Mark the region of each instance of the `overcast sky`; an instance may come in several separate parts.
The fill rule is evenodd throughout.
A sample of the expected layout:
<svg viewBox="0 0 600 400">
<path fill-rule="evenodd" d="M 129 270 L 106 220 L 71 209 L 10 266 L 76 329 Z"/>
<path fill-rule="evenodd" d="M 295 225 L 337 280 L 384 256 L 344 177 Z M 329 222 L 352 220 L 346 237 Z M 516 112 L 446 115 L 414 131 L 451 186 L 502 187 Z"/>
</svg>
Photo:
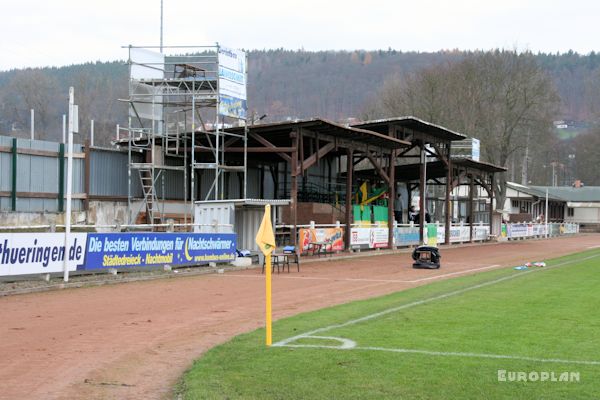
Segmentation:
<svg viewBox="0 0 600 400">
<path fill-rule="evenodd" d="M 477 0 L 447 1 L 439 0 L 353 1 L 304 0 L 300 1 L 222 0 L 164 0 L 164 45 L 211 45 L 217 42 L 230 47 L 252 49 L 266 49 L 275 48 L 317 50 L 364 49 L 368 50 L 392 48 L 405 51 L 435 51 L 443 49 L 478 49 L 505 48 L 549 52 L 564 52 L 570 49 L 584 54 L 600 50 L 600 0 L 507 0 L 493 1 Z M 90 61 L 125 59 L 128 55 L 123 45 L 158 45 L 160 38 L 160 0 L 0 0 L 0 70 L 41 66 L 59 66 Z"/>
</svg>

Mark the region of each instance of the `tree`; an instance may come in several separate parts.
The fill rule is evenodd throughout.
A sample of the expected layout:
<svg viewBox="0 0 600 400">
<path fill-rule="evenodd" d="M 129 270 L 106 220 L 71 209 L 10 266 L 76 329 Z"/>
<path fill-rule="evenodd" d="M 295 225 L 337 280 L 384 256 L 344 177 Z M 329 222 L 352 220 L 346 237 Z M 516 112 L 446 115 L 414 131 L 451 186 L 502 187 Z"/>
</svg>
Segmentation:
<svg viewBox="0 0 600 400">
<path fill-rule="evenodd" d="M 600 149 L 600 128 L 596 127 L 588 132 L 578 135 L 574 140 L 575 153 L 574 166 L 574 178 L 582 181 L 587 186 L 600 185 L 600 176 L 598 173 L 598 165 L 600 165 L 600 152 L 597 150 Z"/>
<path fill-rule="evenodd" d="M 534 143 L 545 143 L 552 132 L 552 120 L 560 101 L 551 80 L 541 69 L 530 52 L 519 53 L 515 51 L 496 50 L 492 52 L 469 53 L 464 59 L 451 63 L 445 63 L 416 71 L 402 79 L 398 76 L 384 84 L 380 91 L 375 104 L 371 104 L 369 114 L 383 116 L 413 115 L 480 139 L 482 144 L 482 156 L 488 162 L 507 167 L 511 159 L 515 163 L 529 155 Z M 507 174 L 501 174 L 496 191 L 499 205 L 505 203 Z"/>
<path fill-rule="evenodd" d="M 36 137 L 41 138 L 46 138 L 50 127 L 52 118 L 57 114 L 57 105 L 55 100 L 57 85 L 56 80 L 40 69 L 28 69 L 30 70 L 17 71 L 8 83 L 9 91 L 13 95 L 5 101 L 9 103 L 16 120 L 23 126 L 29 126 L 29 117 L 31 108 L 35 110 Z"/>
</svg>

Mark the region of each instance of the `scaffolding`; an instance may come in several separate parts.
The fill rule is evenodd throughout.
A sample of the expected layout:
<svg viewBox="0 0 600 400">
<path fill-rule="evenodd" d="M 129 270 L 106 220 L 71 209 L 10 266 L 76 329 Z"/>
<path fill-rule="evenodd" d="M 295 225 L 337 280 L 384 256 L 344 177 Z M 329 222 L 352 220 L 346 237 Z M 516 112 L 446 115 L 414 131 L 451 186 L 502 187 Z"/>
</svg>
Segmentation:
<svg viewBox="0 0 600 400">
<path fill-rule="evenodd" d="M 213 46 L 162 46 L 162 52 L 158 52 L 159 47 L 144 47 L 128 46 L 129 84 L 129 97 L 123 101 L 128 103 L 128 124 L 125 137 L 118 138 L 116 142 L 122 144 L 127 143 L 128 153 L 128 224 L 145 210 L 145 222 L 151 224 L 162 224 L 166 223 L 165 203 L 167 171 L 175 171 L 182 179 L 184 208 L 192 215 L 194 202 L 199 199 L 200 176 L 206 178 L 202 171 L 210 170 L 214 171 L 212 182 L 203 200 L 226 200 L 225 177 L 226 172 L 240 172 L 243 179 L 243 198 L 246 198 L 247 146 L 247 128 L 241 133 L 229 133 L 224 129 L 231 126 L 246 126 L 246 104 L 247 60 L 244 52 L 228 49 L 217 44 Z M 224 151 L 226 144 L 239 140 L 243 141 L 243 158 L 238 156 L 234 159 Z M 134 193 L 134 177 L 139 179 L 141 190 Z M 188 212 L 183 215 L 187 224 Z M 133 206 L 140 200 L 139 205 L 133 210 Z"/>
</svg>

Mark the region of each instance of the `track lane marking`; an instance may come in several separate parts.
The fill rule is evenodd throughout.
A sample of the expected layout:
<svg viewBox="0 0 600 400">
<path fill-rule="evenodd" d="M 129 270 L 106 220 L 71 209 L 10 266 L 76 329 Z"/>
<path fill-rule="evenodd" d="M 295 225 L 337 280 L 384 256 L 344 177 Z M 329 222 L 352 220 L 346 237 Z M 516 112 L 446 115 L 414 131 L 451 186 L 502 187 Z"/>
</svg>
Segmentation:
<svg viewBox="0 0 600 400">
<path fill-rule="evenodd" d="M 287 276 L 275 275 L 280 277 L 276 279 L 312 280 L 335 281 L 360 282 L 368 282 L 391 283 L 414 283 L 456 275 L 477 271 L 501 267 L 498 263 L 494 265 L 470 269 L 444 274 L 436 275 L 428 277 L 411 280 L 381 279 L 359 278 L 339 278 L 319 277 L 297 276 Z M 262 279 L 263 275 L 230 274 L 226 273 L 227 274 L 219 274 L 220 277 L 232 277 L 247 278 Z"/>
</svg>

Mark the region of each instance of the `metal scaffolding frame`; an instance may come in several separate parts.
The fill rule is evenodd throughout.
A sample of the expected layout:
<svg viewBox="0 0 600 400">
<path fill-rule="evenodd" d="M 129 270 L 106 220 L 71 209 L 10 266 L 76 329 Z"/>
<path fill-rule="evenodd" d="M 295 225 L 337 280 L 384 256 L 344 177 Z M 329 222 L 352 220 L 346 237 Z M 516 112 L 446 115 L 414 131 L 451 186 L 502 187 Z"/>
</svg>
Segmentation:
<svg viewBox="0 0 600 400">
<path fill-rule="evenodd" d="M 167 170 L 182 171 L 183 181 L 183 200 L 192 215 L 200 182 L 197 182 L 197 174 L 202 175 L 202 170 L 214 170 L 214 179 L 204 200 L 225 200 L 224 177 L 226 172 L 239 172 L 243 174 L 243 192 L 246 199 L 247 145 L 247 128 L 241 134 L 225 132 L 224 127 L 245 124 L 245 120 L 221 115 L 219 111 L 221 106 L 219 52 L 219 44 L 212 46 L 163 46 L 160 50 L 166 53 L 158 53 L 159 46 L 128 46 L 129 86 L 129 97 L 121 101 L 127 102 L 129 107 L 127 133 L 124 138 L 117 139 L 116 143 L 128 145 L 128 224 L 145 208 L 147 224 L 165 223 L 165 178 Z M 243 141 L 244 148 L 243 165 L 229 165 L 226 160 L 225 143 L 232 138 Z M 142 203 L 136 211 L 132 209 L 136 197 L 132 190 L 134 176 L 137 172 L 142 189 Z M 143 162 L 134 162 L 132 155 L 137 152 L 142 154 Z M 166 55 L 173 52 L 180 53 L 176 55 Z M 248 71 L 244 71 L 246 82 Z M 186 224 L 188 212 L 184 216 Z"/>
</svg>

